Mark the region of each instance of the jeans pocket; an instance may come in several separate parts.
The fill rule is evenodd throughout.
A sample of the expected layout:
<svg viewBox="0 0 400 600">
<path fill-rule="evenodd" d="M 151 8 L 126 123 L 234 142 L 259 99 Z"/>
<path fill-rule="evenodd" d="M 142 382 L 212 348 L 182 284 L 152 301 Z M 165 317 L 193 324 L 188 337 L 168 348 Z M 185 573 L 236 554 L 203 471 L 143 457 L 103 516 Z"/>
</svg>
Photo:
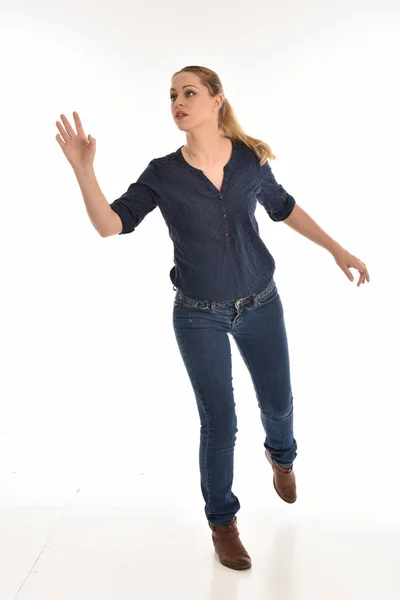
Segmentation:
<svg viewBox="0 0 400 600">
<path fill-rule="evenodd" d="M 208 309 L 208 301 L 202 300 L 188 296 L 178 291 L 175 297 L 174 306 L 187 309 Z"/>
<path fill-rule="evenodd" d="M 278 295 L 277 287 L 274 278 L 273 278 L 266 288 L 260 291 L 256 296 L 256 303 L 259 307 L 267 304 L 275 299 Z"/>
</svg>

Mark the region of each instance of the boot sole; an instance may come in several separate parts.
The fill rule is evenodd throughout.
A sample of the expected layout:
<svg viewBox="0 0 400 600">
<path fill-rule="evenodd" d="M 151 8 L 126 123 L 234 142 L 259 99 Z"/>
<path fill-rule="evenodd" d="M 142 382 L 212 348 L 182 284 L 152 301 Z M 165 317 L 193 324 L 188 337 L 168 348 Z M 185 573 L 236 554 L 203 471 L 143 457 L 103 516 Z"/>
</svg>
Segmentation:
<svg viewBox="0 0 400 600">
<path fill-rule="evenodd" d="M 240 567 L 226 564 L 220 561 L 221 564 L 226 567 L 229 568 L 236 570 L 245 570 L 251 568 L 252 565 Z"/>
</svg>

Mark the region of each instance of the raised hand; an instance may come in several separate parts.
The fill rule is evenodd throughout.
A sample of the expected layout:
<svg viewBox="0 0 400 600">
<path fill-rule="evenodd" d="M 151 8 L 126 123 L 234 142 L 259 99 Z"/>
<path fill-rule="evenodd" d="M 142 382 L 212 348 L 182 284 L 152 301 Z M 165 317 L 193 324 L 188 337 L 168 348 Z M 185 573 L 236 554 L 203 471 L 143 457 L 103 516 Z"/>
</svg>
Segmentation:
<svg viewBox="0 0 400 600">
<path fill-rule="evenodd" d="M 76 133 L 64 114 L 60 115 L 63 125 L 57 120 L 56 125 L 60 133 L 55 136 L 67 159 L 75 171 L 84 169 L 93 166 L 94 158 L 96 150 L 96 140 L 90 134 L 87 138 L 82 126 L 81 121 L 77 112 L 73 112 L 73 115 L 77 131 Z"/>
</svg>

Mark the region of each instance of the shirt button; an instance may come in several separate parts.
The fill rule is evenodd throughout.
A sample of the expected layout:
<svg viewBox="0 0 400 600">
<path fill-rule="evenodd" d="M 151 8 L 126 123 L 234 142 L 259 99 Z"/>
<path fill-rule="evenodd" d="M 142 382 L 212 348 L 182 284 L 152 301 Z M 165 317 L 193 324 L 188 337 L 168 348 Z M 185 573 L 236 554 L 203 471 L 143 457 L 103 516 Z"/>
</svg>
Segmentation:
<svg viewBox="0 0 400 600">
<path fill-rule="evenodd" d="M 223 217 L 226 218 L 226 214 L 224 212 Z"/>
<path fill-rule="evenodd" d="M 223 199 L 223 196 L 221 195 L 218 197 L 221 199 Z"/>
<path fill-rule="evenodd" d="M 228 236 L 230 234 L 227 232 L 226 231 L 225 236 Z"/>
</svg>

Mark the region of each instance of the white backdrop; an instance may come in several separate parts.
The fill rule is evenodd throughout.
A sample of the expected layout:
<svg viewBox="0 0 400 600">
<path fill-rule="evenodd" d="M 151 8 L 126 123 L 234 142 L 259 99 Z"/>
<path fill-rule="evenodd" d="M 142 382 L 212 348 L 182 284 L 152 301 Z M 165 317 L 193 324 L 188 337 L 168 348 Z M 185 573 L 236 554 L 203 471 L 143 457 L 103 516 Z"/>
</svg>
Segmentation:
<svg viewBox="0 0 400 600">
<path fill-rule="evenodd" d="M 61 112 L 73 123 L 72 111 L 79 113 L 86 133 L 97 138 L 95 173 L 109 203 L 120 196 L 154 158 L 173 152 L 187 141 L 171 116 L 169 95 L 172 73 L 194 63 L 217 71 L 244 131 L 267 142 L 279 159 L 270 163 L 276 178 L 325 231 L 366 264 L 372 281 L 357 288 L 358 271 L 352 284 L 328 252 L 282 223 L 274 223 L 259 204 L 256 213 L 261 235 L 276 261 L 275 277 L 283 303 L 290 350 L 298 457 L 296 462 L 310 510 L 325 510 L 320 502 L 333 486 L 344 485 L 336 503 L 360 516 L 366 488 L 382 521 L 396 507 L 393 487 L 398 454 L 399 288 L 398 280 L 399 176 L 399 5 L 392 1 L 307 1 L 183 4 L 40 0 L 0 6 L 1 93 L 1 296 L 0 463 L 4 505 L 19 503 L 18 476 L 30 477 L 30 502 L 41 502 L 37 481 L 54 481 L 72 496 L 90 482 L 102 486 L 105 502 L 125 502 L 113 488 L 123 485 L 128 502 L 138 502 L 139 480 L 155 490 L 142 501 L 161 513 L 167 497 L 181 487 L 174 504 L 183 512 L 202 514 L 198 466 L 199 419 L 192 389 L 177 347 L 172 326 L 173 290 L 168 274 L 173 265 L 173 246 L 159 208 L 148 215 L 133 234 L 102 239 L 90 223 L 76 178 L 55 138 Z M 267 470 L 263 449 L 264 434 L 250 376 L 231 339 L 234 390 L 238 417 L 235 487 L 244 508 L 257 501 L 257 484 Z M 185 495 L 185 485 L 193 491 L 190 506 Z"/>
</svg>

